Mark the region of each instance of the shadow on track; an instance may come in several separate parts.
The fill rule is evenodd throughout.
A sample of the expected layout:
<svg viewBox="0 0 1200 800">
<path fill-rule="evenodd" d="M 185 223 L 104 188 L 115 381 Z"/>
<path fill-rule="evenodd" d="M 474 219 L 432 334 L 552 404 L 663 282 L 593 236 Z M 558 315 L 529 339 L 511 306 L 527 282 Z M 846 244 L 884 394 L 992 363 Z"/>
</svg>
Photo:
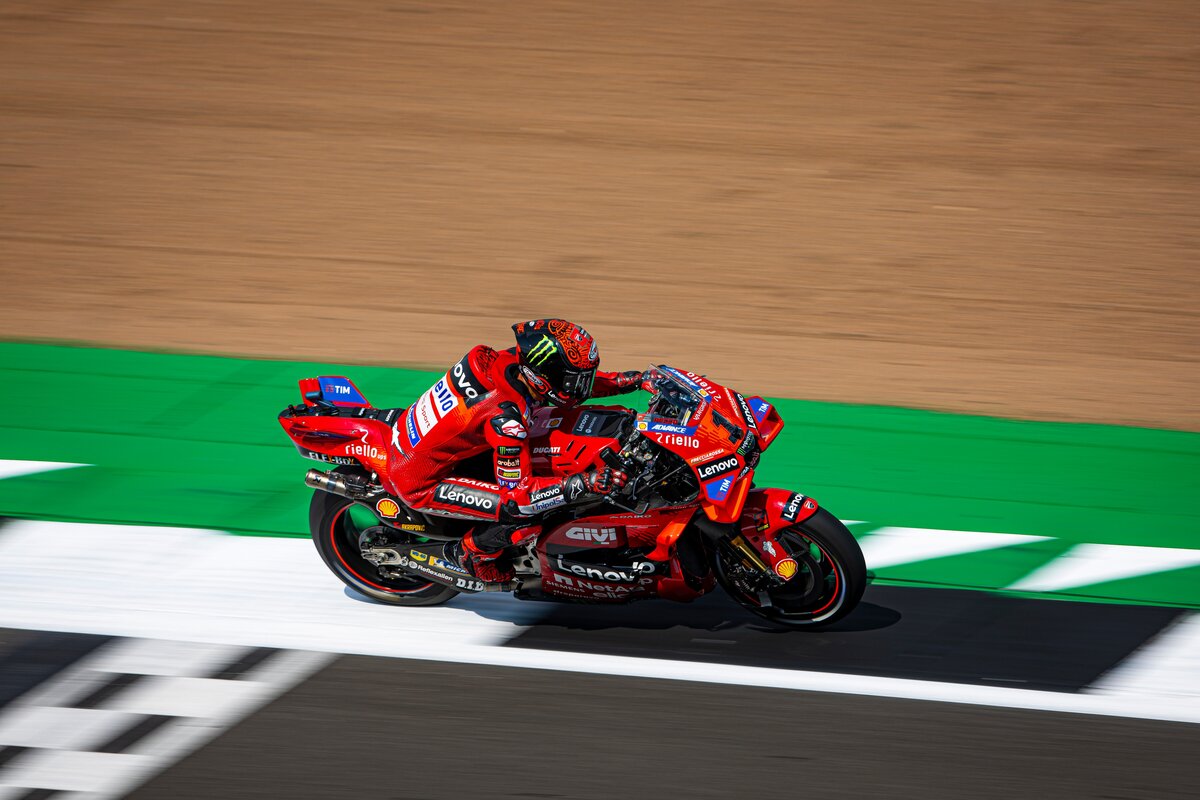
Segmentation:
<svg viewBox="0 0 1200 800">
<path fill-rule="evenodd" d="M 627 605 L 592 605 L 577 603 L 533 603 L 551 612 L 533 627 L 554 627 L 582 631 L 625 630 L 656 630 L 681 629 L 694 631 L 721 632 L 744 630 L 763 635 L 805 635 L 809 633 L 771 624 L 743 609 L 718 590 L 691 603 L 677 603 L 659 600 L 638 601 Z M 866 631 L 887 627 L 899 621 L 901 615 L 893 609 L 870 603 L 862 603 L 852 616 L 825 630 L 843 632 Z M 475 597 L 462 606 L 471 608 L 482 616 L 496 620 L 508 620 L 506 607 L 475 605 Z"/>
<path fill-rule="evenodd" d="M 717 592 L 690 604 L 648 602 L 626 606 L 553 605 L 548 615 L 506 644 L 511 647 L 856 674 L 1072 692 L 1081 690 L 1174 620 L 1180 612 L 1174 609 L 1047 601 L 977 592 L 878 586 L 870 586 L 860 607 L 844 621 L 828 628 L 808 631 L 777 628 L 744 610 Z"/>
<path fill-rule="evenodd" d="M 513 623 L 521 631 L 503 646 L 543 650 L 879 676 L 1070 692 L 1082 690 L 1176 619 L 1179 609 L 1042 600 L 970 591 L 872 585 L 857 610 L 838 624 L 819 630 L 782 629 L 748 612 L 718 591 L 687 605 L 657 600 L 610 606 L 518 601 L 507 595 L 460 595 L 449 604 L 489 620 Z M 347 590 L 357 600 L 371 602 Z"/>
</svg>

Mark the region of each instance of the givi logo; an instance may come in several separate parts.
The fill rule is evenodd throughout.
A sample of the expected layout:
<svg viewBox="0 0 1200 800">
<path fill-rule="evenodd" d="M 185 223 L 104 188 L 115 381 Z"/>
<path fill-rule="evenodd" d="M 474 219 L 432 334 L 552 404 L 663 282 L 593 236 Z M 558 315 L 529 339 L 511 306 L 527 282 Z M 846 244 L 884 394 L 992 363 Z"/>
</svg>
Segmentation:
<svg viewBox="0 0 1200 800">
<path fill-rule="evenodd" d="M 570 539 L 603 545 L 608 544 L 615 544 L 617 540 L 617 533 L 616 528 L 574 526 L 566 531 L 565 536 Z"/>
</svg>

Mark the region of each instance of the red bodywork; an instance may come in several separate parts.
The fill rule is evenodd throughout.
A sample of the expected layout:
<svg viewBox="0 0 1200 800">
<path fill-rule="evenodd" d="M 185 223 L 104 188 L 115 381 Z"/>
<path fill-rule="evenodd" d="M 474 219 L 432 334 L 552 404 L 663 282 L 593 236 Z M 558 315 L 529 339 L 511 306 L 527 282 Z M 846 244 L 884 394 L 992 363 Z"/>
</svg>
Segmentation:
<svg viewBox="0 0 1200 800">
<path fill-rule="evenodd" d="M 536 543 L 545 595 L 594 602 L 620 602 L 652 596 L 687 602 L 714 588 L 712 573 L 700 580 L 686 578 L 676 542 L 700 513 L 715 523 L 740 526 L 743 537 L 781 577 L 789 577 L 785 549 L 773 546 L 777 532 L 815 514 L 819 505 L 809 497 L 782 489 L 750 489 L 758 454 L 772 444 L 784 425 L 773 405 L 758 397 L 744 397 L 697 374 L 663 367 L 664 373 L 686 385 L 697 405 L 669 419 L 652 413 L 637 414 L 636 426 L 640 434 L 685 460 L 699 482 L 699 494 L 688 502 L 639 514 L 624 512 L 593 515 L 547 526 Z M 280 421 L 303 455 L 332 464 L 358 463 L 383 478 L 394 430 L 386 413 L 372 408 L 347 378 L 304 379 L 300 384 L 308 407 L 325 401 L 346 410 L 346 416 L 281 416 Z M 608 412 L 630 414 L 624 407 L 588 405 L 571 409 L 540 407 L 531 414 L 529 434 L 535 474 L 566 476 L 603 465 L 602 450 L 621 450 L 616 435 L 598 435 L 605 426 L 591 421 Z M 341 398 L 329 399 L 327 381 L 351 387 Z"/>
<path fill-rule="evenodd" d="M 356 417 L 351 414 L 346 416 L 299 415 L 295 416 L 281 415 L 278 420 L 303 456 L 334 465 L 347 465 L 360 464 L 369 470 L 385 476 L 392 429 L 385 421 L 369 416 Z M 372 410 L 361 393 L 347 377 L 328 377 L 303 379 L 299 383 L 305 407 L 309 409 L 317 408 L 319 400 L 341 409 L 355 409 Z M 348 387 L 351 391 L 343 398 L 322 391 L 322 382 L 326 387 Z"/>
</svg>

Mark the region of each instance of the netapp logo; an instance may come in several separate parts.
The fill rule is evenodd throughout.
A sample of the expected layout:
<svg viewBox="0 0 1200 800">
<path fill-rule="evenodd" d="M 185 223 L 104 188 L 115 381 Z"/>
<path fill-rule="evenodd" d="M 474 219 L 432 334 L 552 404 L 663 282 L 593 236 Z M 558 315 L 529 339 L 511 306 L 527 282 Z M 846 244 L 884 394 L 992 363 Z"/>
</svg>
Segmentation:
<svg viewBox="0 0 1200 800">
<path fill-rule="evenodd" d="M 704 464 L 697 467 L 698 474 L 701 480 L 708 480 L 736 469 L 738 461 L 736 454 L 728 457 Z"/>
</svg>

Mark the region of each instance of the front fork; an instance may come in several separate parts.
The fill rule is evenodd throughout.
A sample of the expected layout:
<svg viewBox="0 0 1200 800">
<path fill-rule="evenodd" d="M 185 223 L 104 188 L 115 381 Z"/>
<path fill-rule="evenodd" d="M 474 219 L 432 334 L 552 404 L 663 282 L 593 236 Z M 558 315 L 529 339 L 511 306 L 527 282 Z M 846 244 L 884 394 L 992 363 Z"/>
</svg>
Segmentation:
<svg viewBox="0 0 1200 800">
<path fill-rule="evenodd" d="M 751 491 L 747 497 L 742 514 L 738 521 L 730 524 L 713 522 L 700 515 L 693 522 L 715 547 L 729 547 L 747 568 L 755 570 L 773 579 L 771 583 L 778 585 L 785 583 L 798 573 L 798 563 L 776 539 L 779 532 L 809 518 L 816 513 L 819 507 L 816 501 L 802 494 L 780 489 L 767 488 Z"/>
</svg>

